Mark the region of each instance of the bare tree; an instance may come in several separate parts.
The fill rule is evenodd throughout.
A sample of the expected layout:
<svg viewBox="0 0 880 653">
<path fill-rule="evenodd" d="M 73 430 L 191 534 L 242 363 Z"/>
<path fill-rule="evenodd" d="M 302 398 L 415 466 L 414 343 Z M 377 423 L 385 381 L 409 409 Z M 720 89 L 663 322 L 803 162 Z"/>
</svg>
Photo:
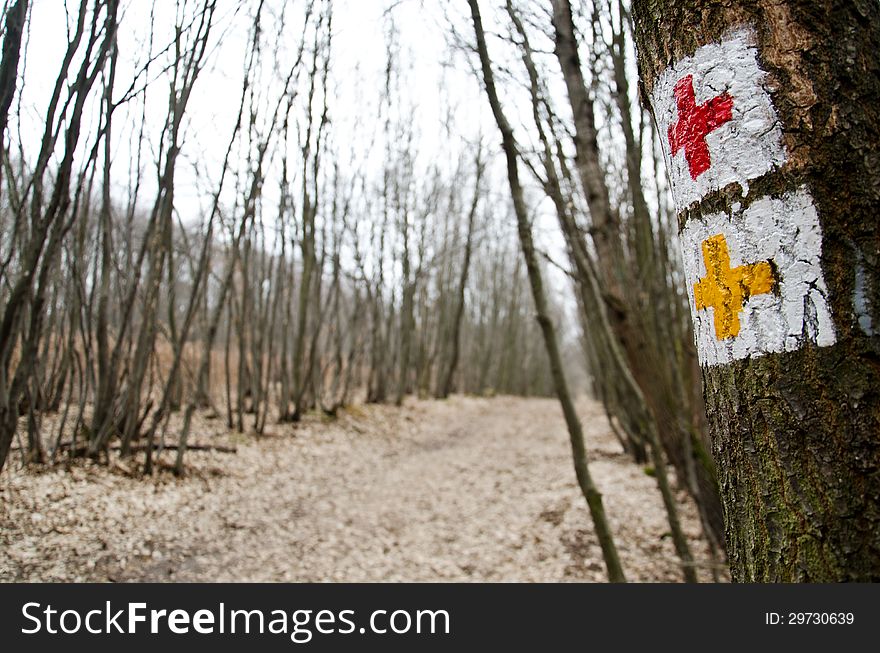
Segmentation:
<svg viewBox="0 0 880 653">
<path fill-rule="evenodd" d="M 611 582 L 624 582 L 625 578 L 610 529 L 605 516 L 601 495 L 592 480 L 589 470 L 582 429 L 567 384 L 553 324 L 548 314 L 541 273 L 537 260 L 522 189 L 519 179 L 517 148 L 512 129 L 502 110 L 496 89 L 477 0 L 469 0 L 484 84 L 491 108 L 501 135 L 507 166 L 508 179 L 515 210 L 521 247 L 529 278 L 537 319 L 542 331 L 556 390 L 569 432 L 576 474 L 582 492 L 588 504 Z"/>
</svg>

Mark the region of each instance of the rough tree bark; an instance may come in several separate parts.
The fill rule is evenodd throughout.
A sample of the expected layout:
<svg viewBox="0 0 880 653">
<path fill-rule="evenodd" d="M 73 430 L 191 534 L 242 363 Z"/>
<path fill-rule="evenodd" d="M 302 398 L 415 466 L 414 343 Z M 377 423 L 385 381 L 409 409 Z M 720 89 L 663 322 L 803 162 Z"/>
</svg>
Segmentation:
<svg viewBox="0 0 880 653">
<path fill-rule="evenodd" d="M 880 5 L 876 1 L 749 0 L 722 4 L 708 0 L 642 0 L 632 2 L 643 96 L 660 125 L 656 89 L 663 89 L 663 74 L 705 45 L 729 42 L 736 30 L 750 30 L 765 80 L 760 86 L 769 94 L 777 115 L 786 160 L 749 180 L 747 186 L 719 183 L 679 211 L 679 229 L 683 233 L 720 215 L 733 217 L 755 205 L 802 189 L 812 198 L 821 232 L 821 269 L 833 337 L 821 347 L 806 336 L 816 321 L 805 307 L 803 337 L 784 351 L 711 362 L 701 350 L 705 399 L 724 506 L 728 549 L 733 578 L 740 581 L 861 581 L 880 580 L 880 341 L 874 333 L 880 319 L 880 232 L 877 219 L 880 200 Z M 772 225 L 782 212 L 778 206 L 760 225 L 771 245 L 784 242 L 784 230 Z M 782 296 L 794 273 L 775 279 L 773 292 Z M 711 94 L 721 98 L 725 89 L 712 86 Z M 675 165 L 675 148 L 666 165 Z M 692 256 L 683 240 L 683 257 Z M 793 220 L 802 220 L 807 210 L 801 210 Z M 692 310 L 702 302 L 693 296 Z M 710 156 L 726 156 L 710 148 Z"/>
</svg>

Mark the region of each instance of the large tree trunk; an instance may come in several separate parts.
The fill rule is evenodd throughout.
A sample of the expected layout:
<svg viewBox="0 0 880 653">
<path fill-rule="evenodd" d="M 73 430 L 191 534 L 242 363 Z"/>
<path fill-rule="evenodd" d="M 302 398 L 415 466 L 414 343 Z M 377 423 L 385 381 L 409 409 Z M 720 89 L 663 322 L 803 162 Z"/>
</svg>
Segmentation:
<svg viewBox="0 0 880 653">
<path fill-rule="evenodd" d="M 880 341 L 874 333 L 880 319 L 879 234 L 880 193 L 880 5 L 874 1 L 746 0 L 737 3 L 673 0 L 633 2 L 643 99 L 650 104 L 664 145 L 677 206 L 685 267 L 693 261 L 688 279 L 710 427 L 724 505 L 728 551 L 734 579 L 744 581 L 880 580 Z M 677 149 L 680 126 L 691 109 L 715 111 L 710 134 Z M 770 128 L 758 131 L 738 114 L 745 102 L 757 107 L 766 95 Z M 724 165 L 741 156 L 742 188 L 722 173 Z M 777 320 L 784 342 L 776 346 L 772 332 L 759 330 L 767 316 Z M 751 50 L 739 58 L 723 54 L 737 39 Z M 760 145 L 750 159 L 744 144 L 753 130 Z M 758 64 L 745 85 L 734 81 L 750 64 Z M 747 258 L 757 251 L 777 252 L 766 262 Z M 737 283 L 723 284 L 738 269 L 750 272 Z M 749 114 L 759 122 L 768 117 L 759 109 Z M 745 341 L 759 331 L 765 336 L 750 344 Z M 707 142 L 708 158 L 695 153 Z M 714 69 L 734 72 L 711 78 Z"/>
</svg>

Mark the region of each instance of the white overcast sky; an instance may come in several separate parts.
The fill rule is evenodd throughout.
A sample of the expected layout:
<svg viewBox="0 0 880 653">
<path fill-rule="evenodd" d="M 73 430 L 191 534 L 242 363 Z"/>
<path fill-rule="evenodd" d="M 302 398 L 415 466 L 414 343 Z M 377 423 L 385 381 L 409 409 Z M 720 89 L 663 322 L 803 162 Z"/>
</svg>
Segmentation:
<svg viewBox="0 0 880 653">
<path fill-rule="evenodd" d="M 423 166 L 450 157 L 461 148 L 461 139 L 475 140 L 480 133 L 496 153 L 500 140 L 483 92 L 463 53 L 451 56 L 447 12 L 468 43 L 474 39 L 466 0 L 439 2 L 428 0 L 334 0 L 334 27 L 330 111 L 336 143 L 365 136 L 354 132 L 358 115 L 374 118 L 381 93 L 386 56 L 386 12 L 390 9 L 400 33 L 401 103 L 412 107 Z M 235 120 L 249 25 L 249 13 L 235 0 L 219 0 L 211 63 L 197 82 L 188 113 L 182 161 L 177 174 L 176 204 L 183 220 L 204 211 Z M 73 21 L 79 0 L 68 0 L 71 16 L 65 14 L 65 0 L 34 0 L 26 54 L 23 91 L 20 98 L 22 140 L 28 159 L 36 155 L 46 105 L 67 41 L 67 21 Z M 174 23 L 175 0 L 124 0 L 117 90 L 128 84 L 134 60 L 143 59 L 151 5 L 156 13 L 158 23 L 170 30 Z M 128 145 L 140 121 L 130 116 L 114 124 L 114 173 L 121 183 L 115 194 L 125 193 L 124 181 L 132 154 Z M 537 211 L 535 227 L 541 241 L 558 261 L 565 257 L 551 209 Z M 147 111 L 148 132 L 157 143 L 167 106 L 164 81 L 151 90 Z M 492 196 L 503 202 L 510 196 L 502 165 L 493 174 Z M 505 66 L 519 66 L 515 59 L 505 59 L 497 40 L 489 37 L 500 78 L 505 79 Z M 530 107 L 510 100 L 506 107 L 512 121 L 530 121 Z M 155 176 L 150 167 L 152 158 L 148 152 L 142 201 L 147 205 L 152 201 L 149 188 Z M 495 2 L 481 1 L 486 27 L 492 33 Z M 445 133 L 441 120 L 449 104 L 454 105 L 453 134 Z M 307 0 L 287 0 L 289 16 L 302 16 Z M 199 189 L 194 171 L 194 162 L 209 172 Z M 554 96 L 564 92 L 557 76 L 550 89 Z M 267 5 L 276 10 L 285 0 L 267 0 Z M 565 96 L 560 94 L 559 110 L 565 112 Z M 291 54 L 298 44 L 292 34 L 290 46 Z M 267 182 L 264 191 L 271 195 L 273 186 Z M 515 85 L 507 85 L 507 92 L 516 93 Z M 520 137 L 527 143 L 529 135 L 520 131 Z M 528 181 L 529 175 L 523 168 L 521 177 Z"/>
<path fill-rule="evenodd" d="M 386 55 L 385 28 L 389 6 L 400 31 L 401 69 L 405 94 L 404 102 L 414 106 L 413 122 L 419 126 L 419 150 L 428 151 L 442 149 L 444 135 L 439 128 L 444 109 L 440 96 L 441 83 L 465 120 L 458 122 L 456 128 L 473 138 L 490 115 L 477 82 L 459 60 L 457 68 L 450 68 L 445 19 L 438 3 L 415 0 L 334 0 L 334 30 L 330 108 L 336 140 L 346 140 L 358 114 L 374 112 L 381 92 Z M 210 65 L 199 78 L 188 111 L 184 157 L 220 162 L 235 120 L 250 19 L 237 0 L 219 0 Z M 67 21 L 74 22 L 78 0 L 34 0 L 24 67 L 24 85 L 21 97 L 22 137 L 26 153 L 35 157 L 46 107 L 67 42 Z M 127 83 L 135 61 L 144 58 L 151 3 L 141 0 L 123 2 L 123 28 L 120 35 L 120 68 L 117 77 L 117 94 Z M 150 132 L 157 137 L 167 108 L 164 85 L 159 84 L 151 91 L 147 119 Z M 129 118 L 114 125 L 114 150 L 118 158 L 127 159 L 130 133 L 123 132 L 138 122 Z M 174 19 L 175 0 L 155 0 L 156 24 L 165 26 L 167 38 Z M 186 170 L 179 169 L 179 200 L 186 203 L 196 191 L 187 192 Z M 289 16 L 302 16 L 306 0 L 287 0 Z M 277 10 L 285 0 L 268 0 L 267 5 Z M 460 2 L 456 10 L 466 10 L 466 3 Z M 291 54 L 298 44 L 291 38 Z M 270 25 L 267 11 L 263 23 Z M 64 12 L 67 3 L 71 14 Z"/>
</svg>

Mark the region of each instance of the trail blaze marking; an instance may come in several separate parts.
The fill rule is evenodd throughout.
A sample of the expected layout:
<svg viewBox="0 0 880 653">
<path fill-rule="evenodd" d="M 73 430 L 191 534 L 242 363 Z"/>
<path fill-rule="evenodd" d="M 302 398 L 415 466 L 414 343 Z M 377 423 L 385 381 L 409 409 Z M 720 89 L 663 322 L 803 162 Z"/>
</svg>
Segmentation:
<svg viewBox="0 0 880 653">
<path fill-rule="evenodd" d="M 707 171 L 711 165 L 711 159 L 705 136 L 733 118 L 733 98 L 727 93 L 723 93 L 702 104 L 696 104 L 692 75 L 686 75 L 675 84 L 674 93 L 679 120 L 673 125 L 669 125 L 667 133 L 673 157 L 683 148 L 691 177 L 696 180 L 699 175 Z"/>
<path fill-rule="evenodd" d="M 710 366 L 777 352 L 798 350 L 810 344 L 821 347 L 832 345 L 836 340 L 836 329 L 829 304 L 822 266 L 822 232 L 817 211 L 808 188 L 802 186 L 777 196 L 765 196 L 754 199 L 744 208 L 735 202 L 726 209 L 687 220 L 680 233 L 686 286 L 694 325 L 694 336 L 701 365 Z"/>
<path fill-rule="evenodd" d="M 782 124 L 771 98 L 778 81 L 760 67 L 756 28 L 749 26 L 726 32 L 718 41 L 701 46 L 659 73 L 649 94 L 663 151 L 675 208 L 680 220 L 680 238 L 684 272 L 698 358 L 702 367 L 721 365 L 773 353 L 794 351 L 809 346 L 828 347 L 838 340 L 823 274 L 822 231 L 816 206 L 806 185 L 775 195 L 756 192 L 762 186 L 749 186 L 784 167 L 788 159 Z"/>
<path fill-rule="evenodd" d="M 748 27 L 728 32 L 717 42 L 698 47 L 691 56 L 684 57 L 659 75 L 651 91 L 651 99 L 676 208 L 679 213 L 711 194 L 734 183 L 738 184 L 745 198 L 753 180 L 783 165 L 787 158 L 781 121 L 774 107 L 771 95 L 776 83 L 759 64 L 756 30 Z"/>
<path fill-rule="evenodd" d="M 697 310 L 712 308 L 714 313 L 714 323 L 716 338 L 720 340 L 736 337 L 740 330 L 739 315 L 749 297 L 771 292 L 774 282 L 773 270 L 767 261 L 730 268 L 730 257 L 726 240 L 723 234 L 717 234 L 703 241 L 702 248 L 707 275 L 694 284 L 694 297 Z"/>
</svg>

